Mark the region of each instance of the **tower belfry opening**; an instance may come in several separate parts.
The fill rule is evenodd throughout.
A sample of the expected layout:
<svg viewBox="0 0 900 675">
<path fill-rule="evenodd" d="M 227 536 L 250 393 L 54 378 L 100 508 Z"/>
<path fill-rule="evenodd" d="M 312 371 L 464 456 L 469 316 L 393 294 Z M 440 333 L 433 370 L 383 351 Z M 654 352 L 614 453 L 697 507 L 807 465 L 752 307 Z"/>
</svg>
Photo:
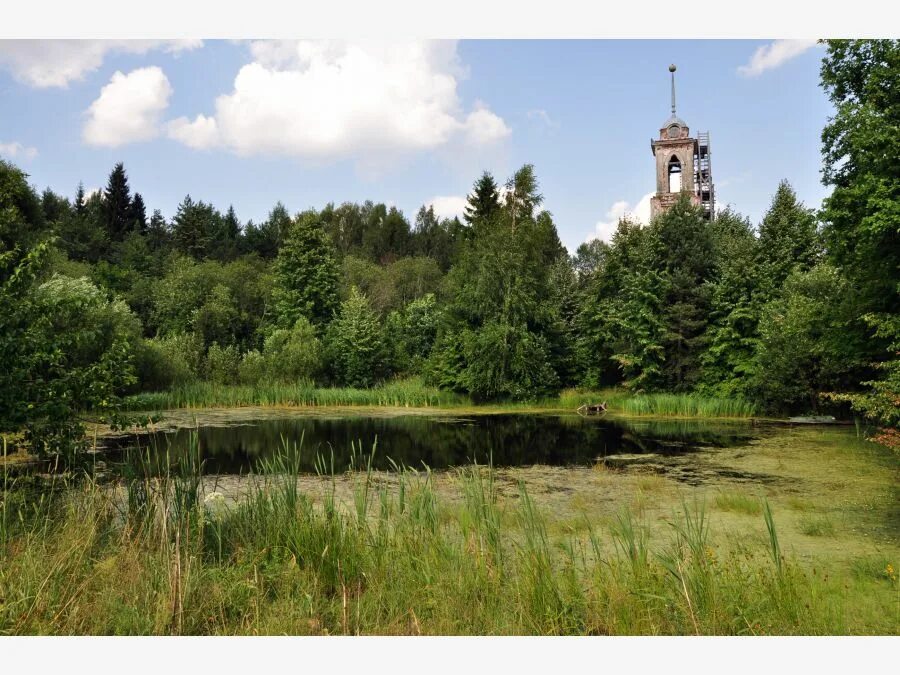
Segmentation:
<svg viewBox="0 0 900 675">
<path fill-rule="evenodd" d="M 712 220 L 715 216 L 714 187 L 712 177 L 709 132 L 699 132 L 696 138 L 690 136 L 689 126 L 676 115 L 675 77 L 676 65 L 668 66 L 671 77 L 671 114 L 660 130 L 659 138 L 651 141 L 651 149 L 656 160 L 656 194 L 651 200 L 651 217 L 668 209 L 676 202 L 682 193 L 687 193 L 692 203 L 700 205 L 707 219 Z"/>
</svg>

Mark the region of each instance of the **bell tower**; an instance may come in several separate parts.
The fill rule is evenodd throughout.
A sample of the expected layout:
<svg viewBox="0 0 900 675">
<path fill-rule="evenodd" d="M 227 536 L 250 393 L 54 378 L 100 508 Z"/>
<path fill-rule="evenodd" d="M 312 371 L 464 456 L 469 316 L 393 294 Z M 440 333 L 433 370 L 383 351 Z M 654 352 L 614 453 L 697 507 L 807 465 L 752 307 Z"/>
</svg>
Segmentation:
<svg viewBox="0 0 900 675">
<path fill-rule="evenodd" d="M 676 65 L 669 65 L 671 76 L 671 114 L 660 130 L 659 138 L 651 141 L 651 149 L 656 161 L 656 194 L 651 199 L 651 218 L 671 207 L 683 192 L 688 194 L 692 203 L 703 207 L 705 217 L 710 220 L 714 218 L 714 187 L 712 182 L 709 132 L 699 133 L 697 138 L 691 137 L 688 125 L 676 115 L 675 78 Z"/>
</svg>

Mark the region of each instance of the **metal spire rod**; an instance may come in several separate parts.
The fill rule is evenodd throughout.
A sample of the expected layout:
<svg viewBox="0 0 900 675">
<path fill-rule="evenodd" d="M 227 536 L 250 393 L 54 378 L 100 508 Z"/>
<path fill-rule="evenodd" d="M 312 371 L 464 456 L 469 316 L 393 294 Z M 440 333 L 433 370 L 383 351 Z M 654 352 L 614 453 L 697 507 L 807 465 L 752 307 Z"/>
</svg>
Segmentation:
<svg viewBox="0 0 900 675">
<path fill-rule="evenodd" d="M 676 70 L 676 66 L 672 64 L 668 67 L 671 74 L 671 109 L 672 115 L 674 118 L 676 111 L 675 84 L 674 74 Z"/>
</svg>

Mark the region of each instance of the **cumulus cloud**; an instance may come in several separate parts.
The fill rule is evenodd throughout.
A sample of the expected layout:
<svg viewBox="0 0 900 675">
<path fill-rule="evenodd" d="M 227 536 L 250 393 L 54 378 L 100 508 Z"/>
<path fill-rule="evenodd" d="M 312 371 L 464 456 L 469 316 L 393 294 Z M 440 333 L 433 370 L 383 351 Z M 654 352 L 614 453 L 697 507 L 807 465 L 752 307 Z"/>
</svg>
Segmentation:
<svg viewBox="0 0 900 675">
<path fill-rule="evenodd" d="M 620 220 L 626 217 L 635 222 L 646 224 L 650 222 L 650 201 L 654 193 L 645 194 L 632 208 L 626 200 L 616 201 L 607 212 L 605 219 L 597 222 L 593 233 L 587 237 L 587 241 L 598 239 L 606 242 L 610 242 Z"/>
<path fill-rule="evenodd" d="M 748 63 L 738 68 L 738 73 L 747 77 L 755 77 L 760 75 L 765 71 L 774 69 L 779 67 L 788 61 L 816 46 L 817 40 L 803 39 L 805 40 L 778 40 L 760 47 L 755 50 Z"/>
<path fill-rule="evenodd" d="M 437 148 L 457 141 L 478 147 L 499 142 L 511 133 L 505 121 L 479 101 L 470 112 L 462 110 L 456 86 L 465 73 L 457 57 L 455 43 L 439 41 L 392 43 L 325 41 L 258 41 L 249 45 L 253 61 L 238 70 L 232 91 L 216 98 L 214 115 L 175 119 L 168 128 L 169 136 L 192 147 L 223 147 L 241 155 L 263 154 L 292 156 L 312 160 L 332 160 L 352 157 L 362 161 L 387 160 L 398 155 Z"/>
<path fill-rule="evenodd" d="M 208 149 L 218 144 L 219 140 L 218 128 L 214 117 L 207 117 L 201 114 L 192 121 L 185 117 L 180 117 L 169 122 L 167 126 L 167 132 L 169 137 L 195 149 Z"/>
<path fill-rule="evenodd" d="M 33 147 L 25 146 L 19 142 L 14 141 L 8 143 L 0 142 L 0 157 L 6 157 L 12 159 L 21 159 L 30 160 L 35 158 L 38 153 L 37 149 Z"/>
<path fill-rule="evenodd" d="M 111 53 L 144 54 L 154 50 L 176 53 L 202 46 L 201 40 L 0 40 L 0 67 L 10 71 L 16 79 L 36 88 L 65 87 L 71 82 L 81 79 L 101 66 L 105 57 Z"/>
<path fill-rule="evenodd" d="M 172 89 L 167 77 L 159 67 L 153 66 L 134 70 L 127 74 L 117 71 L 86 112 L 87 119 L 83 129 L 83 138 L 88 144 L 109 147 L 116 147 L 124 144 L 150 140 L 159 135 L 160 119 L 167 106 Z"/>
<path fill-rule="evenodd" d="M 435 214 L 440 218 L 452 218 L 457 216 L 462 218 L 464 210 L 467 205 L 467 196 L 437 196 L 426 202 L 426 206 L 433 207 Z"/>
</svg>

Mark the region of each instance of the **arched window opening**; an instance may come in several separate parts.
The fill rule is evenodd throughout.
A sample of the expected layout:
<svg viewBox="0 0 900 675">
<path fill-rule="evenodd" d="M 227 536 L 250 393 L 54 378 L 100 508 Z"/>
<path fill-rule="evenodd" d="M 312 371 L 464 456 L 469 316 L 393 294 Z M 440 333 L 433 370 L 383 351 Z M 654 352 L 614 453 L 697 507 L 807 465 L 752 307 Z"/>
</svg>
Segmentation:
<svg viewBox="0 0 900 675">
<path fill-rule="evenodd" d="M 680 162 L 674 154 L 668 162 L 668 184 L 670 193 L 677 193 L 681 191 L 682 187 L 682 167 Z"/>
</svg>

